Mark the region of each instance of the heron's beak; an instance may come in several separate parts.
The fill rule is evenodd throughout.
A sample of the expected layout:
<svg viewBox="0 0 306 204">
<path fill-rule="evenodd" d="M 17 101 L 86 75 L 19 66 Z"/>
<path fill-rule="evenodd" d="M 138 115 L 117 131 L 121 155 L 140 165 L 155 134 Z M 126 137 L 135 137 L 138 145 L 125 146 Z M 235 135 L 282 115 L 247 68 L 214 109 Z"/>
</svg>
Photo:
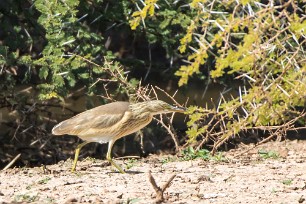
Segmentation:
<svg viewBox="0 0 306 204">
<path fill-rule="evenodd" d="M 171 106 L 171 107 L 170 111 L 175 112 L 183 113 L 188 109 L 184 107 Z"/>
</svg>

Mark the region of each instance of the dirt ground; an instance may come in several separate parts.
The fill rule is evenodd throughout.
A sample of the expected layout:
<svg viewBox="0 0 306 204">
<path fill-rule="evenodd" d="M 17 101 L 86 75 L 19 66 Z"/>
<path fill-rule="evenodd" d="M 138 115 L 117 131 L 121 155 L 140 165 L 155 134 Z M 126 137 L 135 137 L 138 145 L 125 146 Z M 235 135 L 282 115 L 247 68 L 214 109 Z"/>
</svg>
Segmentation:
<svg viewBox="0 0 306 204">
<path fill-rule="evenodd" d="M 162 187 L 174 174 L 175 176 L 170 185 L 163 194 L 165 203 L 285 203 L 306 203 L 306 141 L 300 140 L 287 141 L 280 142 L 269 142 L 246 152 L 252 145 L 242 145 L 238 148 L 224 153 L 225 161 L 218 161 L 214 160 L 208 161 L 197 159 L 190 161 L 182 161 L 177 157 L 169 155 L 155 155 L 142 159 L 134 159 L 116 160 L 117 163 L 128 169 L 126 174 L 117 173 L 106 161 L 88 158 L 78 163 L 77 173 L 70 173 L 71 160 L 44 167 L 26 168 L 15 168 L 0 172 L 0 203 L 125 203 L 154 203 L 156 194 L 148 175 L 150 169 L 157 185 Z"/>
</svg>

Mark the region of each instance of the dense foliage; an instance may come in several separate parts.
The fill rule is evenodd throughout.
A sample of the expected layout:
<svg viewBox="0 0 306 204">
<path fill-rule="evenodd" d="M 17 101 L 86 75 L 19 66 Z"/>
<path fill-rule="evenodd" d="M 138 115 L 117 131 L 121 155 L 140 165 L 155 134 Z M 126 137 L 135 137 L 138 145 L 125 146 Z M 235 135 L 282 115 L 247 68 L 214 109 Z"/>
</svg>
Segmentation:
<svg viewBox="0 0 306 204">
<path fill-rule="evenodd" d="M 214 149 L 218 147 L 229 138 L 238 134 L 244 130 L 257 129 L 269 130 L 272 135 L 282 135 L 291 129 L 297 130 L 294 125 L 305 126 L 306 74 L 305 52 L 306 38 L 305 33 L 306 29 L 305 6 L 301 0 L 284 2 L 272 1 L 260 2 L 251 0 L 241 1 L 217 1 L 193 0 L 187 5 L 189 23 L 184 36 L 180 40 L 179 52 L 187 54 L 186 65 L 182 65 L 175 74 L 180 77 L 179 86 L 186 85 L 190 76 L 201 73 L 202 68 L 207 68 L 211 79 L 217 80 L 225 75 L 229 78 L 243 80 L 244 84 L 239 87 L 239 96 L 227 101 L 222 95 L 219 103 L 213 109 L 193 107 L 189 109 L 190 120 L 188 124 L 189 128 L 187 132 L 191 142 L 198 138 L 202 138 L 200 146 L 211 139 L 215 141 Z M 162 6 L 158 6 L 160 1 L 146 0 L 144 8 L 133 13 L 134 19 L 130 21 L 132 28 L 140 24 L 140 16 L 143 20 L 147 16 L 147 21 L 156 21 L 160 10 L 168 10 Z"/>
</svg>

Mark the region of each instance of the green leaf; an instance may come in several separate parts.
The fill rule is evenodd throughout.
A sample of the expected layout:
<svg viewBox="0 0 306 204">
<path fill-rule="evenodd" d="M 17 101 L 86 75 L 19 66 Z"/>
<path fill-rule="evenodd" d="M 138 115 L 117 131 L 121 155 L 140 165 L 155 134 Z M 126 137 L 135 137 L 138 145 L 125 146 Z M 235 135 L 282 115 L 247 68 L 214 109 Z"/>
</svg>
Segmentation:
<svg viewBox="0 0 306 204">
<path fill-rule="evenodd" d="M 42 79 L 46 79 L 48 75 L 49 71 L 49 68 L 45 67 L 41 67 L 39 73 L 39 77 Z"/>
</svg>

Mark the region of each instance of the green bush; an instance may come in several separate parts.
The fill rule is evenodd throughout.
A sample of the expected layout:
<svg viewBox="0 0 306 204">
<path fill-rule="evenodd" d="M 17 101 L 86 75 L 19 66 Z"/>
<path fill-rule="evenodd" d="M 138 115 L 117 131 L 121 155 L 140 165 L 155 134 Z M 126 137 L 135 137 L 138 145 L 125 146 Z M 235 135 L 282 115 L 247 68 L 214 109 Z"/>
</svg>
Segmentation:
<svg viewBox="0 0 306 204">
<path fill-rule="evenodd" d="M 176 16 L 187 15 L 188 26 L 183 22 L 180 28 L 184 30 L 185 34 L 180 40 L 179 52 L 185 56 L 187 64 L 181 66 L 175 74 L 180 77 L 179 86 L 186 85 L 190 77 L 196 74 L 201 74 L 206 70 L 209 74 L 208 78 L 225 83 L 238 79 L 242 81 L 237 91 L 238 97 L 226 100 L 221 93 L 219 103 L 210 108 L 189 107 L 189 118 L 188 127 L 189 142 L 194 142 L 198 139 L 202 140 L 200 146 L 211 140 L 215 141 L 214 150 L 230 138 L 236 136 L 242 132 L 257 129 L 268 131 L 273 135 L 283 135 L 289 130 L 294 130 L 298 127 L 305 125 L 306 76 L 305 49 L 306 39 L 305 35 L 306 21 L 303 15 L 303 4 L 301 0 L 288 2 L 280 4 L 274 1 L 265 3 L 251 0 L 243 1 L 208 1 L 194 0 L 184 6 L 185 10 L 178 10 Z M 146 0 L 144 6 L 133 13 L 134 19 L 130 21 L 132 29 L 141 25 L 148 31 L 151 24 L 156 23 L 163 24 L 159 17 L 161 13 L 177 5 L 165 6 L 163 1 L 156 1 Z M 168 24 L 164 29 L 171 30 L 174 25 Z"/>
</svg>

